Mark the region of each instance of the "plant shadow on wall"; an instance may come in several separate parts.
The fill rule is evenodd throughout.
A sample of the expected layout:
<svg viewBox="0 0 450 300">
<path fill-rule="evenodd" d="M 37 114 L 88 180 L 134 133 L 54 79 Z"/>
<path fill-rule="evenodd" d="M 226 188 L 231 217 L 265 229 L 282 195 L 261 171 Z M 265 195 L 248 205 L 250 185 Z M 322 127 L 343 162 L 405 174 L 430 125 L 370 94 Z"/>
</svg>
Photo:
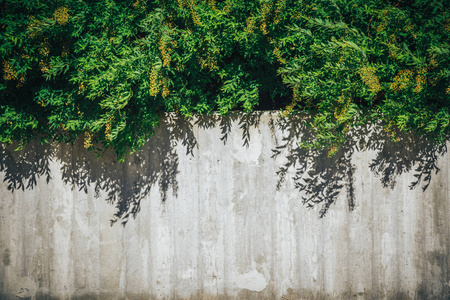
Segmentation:
<svg viewBox="0 0 450 300">
<path fill-rule="evenodd" d="M 225 145 L 229 140 L 230 134 L 238 129 L 243 147 L 249 147 L 251 128 L 260 126 L 262 112 L 247 113 L 231 112 L 227 117 L 215 115 L 196 117 L 193 122 L 171 113 L 161 121 L 161 126 L 156 130 L 155 134 L 141 150 L 127 157 L 124 163 L 118 163 L 111 152 L 107 152 L 98 160 L 94 152 L 87 152 L 83 147 L 83 141 L 79 140 L 73 145 L 40 144 L 36 142 L 28 143 L 22 151 L 14 151 L 14 146 L 0 147 L 0 169 L 3 173 L 3 179 L 10 191 L 32 189 L 41 177 L 48 183 L 52 180 L 52 160 L 57 160 L 61 167 L 62 181 L 73 189 L 87 193 L 89 189 L 95 191 L 95 196 L 103 198 L 117 208 L 110 224 L 120 223 L 124 225 L 140 211 L 141 203 L 156 185 L 162 202 L 167 201 L 170 192 L 177 197 L 178 184 L 177 180 L 179 157 L 178 149 L 185 149 L 185 155 L 196 156 L 197 140 L 194 128 L 204 129 L 217 128 L 221 131 L 218 137 Z M 444 145 L 436 145 L 423 138 L 408 134 L 401 136 L 401 142 L 393 142 L 389 134 L 383 131 L 381 126 L 376 125 L 361 127 L 351 133 L 347 141 L 334 156 L 328 157 L 327 150 L 308 150 L 299 146 L 299 140 L 309 142 L 315 138 L 312 129 L 305 126 L 304 117 L 296 115 L 286 118 L 272 118 L 269 124 L 272 130 L 281 131 L 283 138 L 273 150 L 273 156 L 285 156 L 284 162 L 277 171 L 278 181 L 276 188 L 280 189 L 287 177 L 292 175 L 295 186 L 303 196 L 303 203 L 308 207 L 321 206 L 319 217 L 325 216 L 330 207 L 336 200 L 341 191 L 346 190 L 349 210 L 355 208 L 354 175 L 355 167 L 352 162 L 352 157 L 355 152 L 373 150 L 376 154 L 369 167 L 380 179 L 384 187 L 390 188 L 394 187 L 397 175 L 414 170 L 416 180 L 410 184 L 411 189 L 421 184 L 424 191 L 431 182 L 433 174 L 438 173 L 437 159 L 448 151 Z"/>
<path fill-rule="evenodd" d="M 250 132 L 252 127 L 256 128 L 259 126 L 263 112 L 257 111 L 250 113 L 245 113 L 237 111 L 231 111 L 227 116 L 213 115 L 209 115 L 199 116 L 196 118 L 195 125 L 202 129 L 206 129 L 215 127 L 219 127 L 220 131 L 220 139 L 224 145 L 228 142 L 229 137 L 232 131 L 233 126 L 237 126 L 241 133 L 242 145 L 244 147 L 249 147 L 251 136 Z"/>
<path fill-rule="evenodd" d="M 118 223 L 124 225 L 140 211 L 141 201 L 147 197 L 153 187 L 157 186 L 161 201 L 167 201 L 170 190 L 177 197 L 178 184 L 177 180 L 179 157 L 177 144 L 186 150 L 185 155 L 195 156 L 195 150 L 198 146 L 194 130 L 194 126 L 204 129 L 219 126 L 221 131 L 220 139 L 226 143 L 233 126 L 237 125 L 242 132 L 243 146 L 248 146 L 250 139 L 250 127 L 259 125 L 260 113 L 246 114 L 232 112 L 228 117 L 220 117 L 216 115 L 197 117 L 194 123 L 174 114 L 169 114 L 162 120 L 153 137 L 145 144 L 141 150 L 126 157 L 125 163 L 118 163 L 112 152 L 106 152 L 99 160 L 93 152 L 86 151 L 83 146 L 83 141 L 79 140 L 72 145 L 66 144 L 41 144 L 37 141 L 26 144 L 23 150 L 15 151 L 14 144 L 7 147 L 0 145 L 0 169 L 3 173 L 3 180 L 11 192 L 18 190 L 33 189 L 41 176 L 48 184 L 52 178 L 52 160 L 56 160 L 61 167 L 62 181 L 73 189 L 86 193 L 90 190 L 95 190 L 95 197 L 104 199 L 116 207 L 116 211 L 111 220 L 111 225 Z"/>
<path fill-rule="evenodd" d="M 319 216 L 324 217 L 332 204 L 336 202 L 338 196 L 345 187 L 348 208 L 351 212 L 355 208 L 354 181 L 354 172 L 356 167 L 352 162 L 352 158 L 356 151 L 374 151 L 377 155 L 370 163 L 369 167 L 381 181 L 383 187 L 392 189 L 396 183 L 396 177 L 404 173 L 413 171 L 415 179 L 409 184 L 411 189 L 421 185 L 423 191 L 427 190 L 433 175 L 439 172 L 437 164 L 438 159 L 447 152 L 446 143 L 438 144 L 431 142 L 425 138 L 412 134 L 398 134 L 399 141 L 393 141 L 390 133 L 386 132 L 380 124 L 373 124 L 359 127 L 348 133 L 348 138 L 334 156 L 328 157 L 328 149 L 306 149 L 299 146 L 300 142 L 311 142 L 314 138 L 313 129 L 304 125 L 306 116 L 294 115 L 288 118 L 282 118 L 277 120 L 275 127 L 284 134 L 280 145 L 273 149 L 273 157 L 285 156 L 285 162 L 277 171 L 278 178 L 277 189 L 281 188 L 287 176 L 291 174 L 296 187 L 302 194 L 302 202 L 309 208 L 320 206 Z"/>
<path fill-rule="evenodd" d="M 116 211 L 111 221 L 111 225 L 118 222 L 125 225 L 130 218 L 136 216 L 140 209 L 141 202 L 150 192 L 153 187 L 157 184 L 162 202 L 167 200 L 170 190 L 176 196 L 178 186 L 176 177 L 178 172 L 178 155 L 175 147 L 181 140 L 186 150 L 186 155 L 192 155 L 197 142 L 193 134 L 192 124 L 186 120 L 170 114 L 161 123 L 154 136 L 140 151 L 128 156 L 124 163 L 118 163 L 114 155 L 108 151 L 98 160 L 94 152 L 86 151 L 83 147 L 83 141 L 79 140 L 72 145 L 40 144 L 36 142 L 29 143 L 20 151 L 14 151 L 14 147 L 0 147 L 1 154 L 0 170 L 4 172 L 4 181 L 12 192 L 18 189 L 33 189 L 39 177 L 45 176 L 47 183 L 52 179 L 51 168 L 51 161 L 56 159 L 61 166 L 62 181 L 75 189 L 87 193 L 90 186 L 95 192 L 95 197 L 100 197 L 116 207 Z"/>
</svg>

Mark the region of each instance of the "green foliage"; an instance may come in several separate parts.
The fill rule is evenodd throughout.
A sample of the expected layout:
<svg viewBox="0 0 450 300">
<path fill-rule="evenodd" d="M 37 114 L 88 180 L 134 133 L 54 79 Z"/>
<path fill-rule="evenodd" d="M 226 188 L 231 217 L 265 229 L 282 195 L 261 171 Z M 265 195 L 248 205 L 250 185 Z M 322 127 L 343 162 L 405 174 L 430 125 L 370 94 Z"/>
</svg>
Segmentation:
<svg viewBox="0 0 450 300">
<path fill-rule="evenodd" d="M 352 1 L 336 0 L 319 1 L 275 0 L 246 1 L 240 0 L 187 0 L 167 1 L 135 0 L 131 1 L 91 0 L 9 0 L 0 2 L 0 52 L 1 68 L 0 91 L 0 140 L 4 143 L 15 141 L 25 142 L 36 137 L 69 143 L 84 134 L 86 149 L 99 145 L 98 151 L 112 147 L 120 158 L 142 146 L 152 134 L 164 112 L 174 111 L 188 118 L 195 114 L 217 111 L 224 115 L 231 110 L 240 109 L 249 112 L 255 109 L 284 109 L 283 115 L 307 111 L 315 114 L 310 124 L 316 131 L 318 139 L 305 147 L 329 147 L 331 156 L 345 140 L 348 131 L 359 124 L 382 119 L 395 140 L 397 130 L 414 131 L 442 141 L 449 132 L 450 114 L 449 110 L 450 80 L 449 59 L 450 13 L 443 1 L 410 0 L 406 1 L 356 0 Z"/>
</svg>

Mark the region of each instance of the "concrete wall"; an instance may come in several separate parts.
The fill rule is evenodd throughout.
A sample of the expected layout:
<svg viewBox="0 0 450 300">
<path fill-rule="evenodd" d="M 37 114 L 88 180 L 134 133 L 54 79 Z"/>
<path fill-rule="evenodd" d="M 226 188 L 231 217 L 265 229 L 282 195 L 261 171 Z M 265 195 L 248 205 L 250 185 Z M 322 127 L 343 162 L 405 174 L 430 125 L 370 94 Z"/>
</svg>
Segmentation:
<svg viewBox="0 0 450 300">
<path fill-rule="evenodd" d="M 450 245 L 449 157 L 444 146 L 437 147 L 415 136 L 403 136 L 401 144 L 392 142 L 389 134 L 374 125 L 360 128 L 352 133 L 348 143 L 331 159 L 326 152 L 308 151 L 298 147 L 298 141 L 311 141 L 312 135 L 299 116 L 281 121 L 274 112 L 247 115 L 233 114 L 227 118 L 205 117 L 188 122 L 172 115 L 167 117 L 156 134 L 141 151 L 130 156 L 125 163 L 116 163 L 111 153 L 98 160 L 93 152 L 85 153 L 81 141 L 74 145 L 48 145 L 30 144 L 22 151 L 15 152 L 13 147 L 0 147 L 0 299 L 368 299 L 450 299 L 449 249 Z"/>
</svg>

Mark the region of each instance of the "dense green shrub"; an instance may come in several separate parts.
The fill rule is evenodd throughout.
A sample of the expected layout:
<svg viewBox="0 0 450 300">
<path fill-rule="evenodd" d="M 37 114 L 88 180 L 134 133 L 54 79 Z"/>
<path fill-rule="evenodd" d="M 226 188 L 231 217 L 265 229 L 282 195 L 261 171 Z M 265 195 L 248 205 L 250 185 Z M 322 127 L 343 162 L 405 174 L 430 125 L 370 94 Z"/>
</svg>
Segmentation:
<svg viewBox="0 0 450 300">
<path fill-rule="evenodd" d="M 449 63 L 450 13 L 445 1 L 407 0 L 328 0 L 324 1 L 298 0 L 251 1 L 237 0 L 119 1 L 107 0 L 8 0 L 0 2 L 0 52 L 1 68 L 0 91 L 0 137 L 2 143 L 24 142 L 37 137 L 66 143 L 84 135 L 86 149 L 100 144 L 103 149 L 112 147 L 120 158 L 144 144 L 164 112 L 173 111 L 188 117 L 217 111 L 225 115 L 229 110 L 282 109 L 282 115 L 303 111 L 314 112 L 311 124 L 316 130 L 318 141 L 305 147 L 329 146 L 331 156 L 344 140 L 348 131 L 359 124 L 381 119 L 395 140 L 397 130 L 414 131 L 442 141 L 449 132 L 449 115 L 450 77 Z"/>
</svg>

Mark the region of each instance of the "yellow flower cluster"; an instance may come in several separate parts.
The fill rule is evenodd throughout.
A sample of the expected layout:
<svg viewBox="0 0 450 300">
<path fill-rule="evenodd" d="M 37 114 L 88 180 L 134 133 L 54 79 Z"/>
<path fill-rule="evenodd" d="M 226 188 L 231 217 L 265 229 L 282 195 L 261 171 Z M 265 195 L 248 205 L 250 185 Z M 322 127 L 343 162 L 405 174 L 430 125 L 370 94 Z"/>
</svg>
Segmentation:
<svg viewBox="0 0 450 300">
<path fill-rule="evenodd" d="M 277 59 L 277 61 L 281 64 L 286 64 L 286 59 L 282 57 L 282 54 L 279 48 L 277 47 L 275 47 L 273 51 L 274 54 Z"/>
<path fill-rule="evenodd" d="M 327 154 L 328 158 L 329 158 L 335 155 L 336 153 L 339 149 L 340 148 L 338 148 L 336 143 L 333 143 L 328 152 L 328 156 Z"/>
<path fill-rule="evenodd" d="M 6 80 L 16 80 L 17 78 L 17 73 L 12 67 L 8 61 L 5 61 L 3 64 L 3 68 L 4 74 L 3 78 Z"/>
<path fill-rule="evenodd" d="M 293 90 L 293 99 L 291 103 L 287 106 L 285 108 L 282 113 L 282 116 L 285 117 L 286 117 L 291 114 L 295 106 L 298 102 L 300 98 L 299 95 L 298 90 L 299 89 L 295 88 Z"/>
<path fill-rule="evenodd" d="M 395 75 L 393 83 L 390 85 L 390 89 L 395 92 L 401 91 L 409 86 L 410 86 L 413 76 L 413 71 L 408 69 L 404 70 L 400 70 L 396 76 Z"/>
<path fill-rule="evenodd" d="M 446 93 L 449 94 L 450 94 L 450 85 L 448 88 L 447 86 Z"/>
<path fill-rule="evenodd" d="M 188 5 L 190 9 L 192 18 L 194 25 L 198 25 L 201 24 L 200 18 L 198 14 L 198 13 L 195 8 L 196 4 L 195 0 L 188 0 Z"/>
<path fill-rule="evenodd" d="M 298 88 L 293 88 L 293 98 L 296 102 L 300 101 L 300 96 Z"/>
<path fill-rule="evenodd" d="M 426 81 L 426 77 L 422 75 L 417 75 L 416 78 L 416 86 L 414 90 L 417 94 L 418 93 L 423 90 L 423 83 L 424 85 Z"/>
<path fill-rule="evenodd" d="M 382 23 L 381 22 L 377 29 L 378 34 L 380 32 L 381 32 L 386 28 L 387 24 L 387 20 L 385 18 Z"/>
<path fill-rule="evenodd" d="M 429 63 L 430 67 L 434 68 L 434 67 L 438 66 L 438 60 L 437 62 L 436 57 L 433 53 L 430 57 Z"/>
<path fill-rule="evenodd" d="M 425 68 L 422 68 L 418 71 L 418 75 L 416 75 L 416 86 L 414 90 L 415 93 L 418 93 L 422 91 L 423 90 L 423 86 L 426 82 L 426 78 L 424 74 L 426 71 L 426 69 Z"/>
<path fill-rule="evenodd" d="M 343 95 L 342 95 L 338 98 L 337 105 L 335 108 L 334 116 L 338 122 L 339 123 L 343 123 L 343 117 L 345 116 L 349 109 L 350 103 L 350 98 L 343 97 L 345 96 Z"/>
<path fill-rule="evenodd" d="M 38 28 L 41 23 L 36 19 L 34 17 L 30 17 L 30 22 L 27 27 L 27 30 L 26 30 L 30 38 L 36 38 L 38 35 Z"/>
<path fill-rule="evenodd" d="M 40 48 L 39 46 L 39 51 L 38 49 L 40 55 L 44 56 L 48 56 L 50 52 L 50 51 L 49 47 L 47 43 L 43 44 L 42 44 Z"/>
<path fill-rule="evenodd" d="M 365 84 L 368 86 L 372 93 L 376 94 L 377 93 L 381 90 L 381 86 L 378 77 L 376 76 L 374 68 L 366 66 L 362 68 L 358 71 L 360 75 Z"/>
<path fill-rule="evenodd" d="M 216 3 L 216 1 L 214 0 L 208 0 L 208 6 L 213 10 L 217 10 Z"/>
<path fill-rule="evenodd" d="M 389 47 L 389 57 L 393 59 L 396 59 L 397 55 L 397 49 L 393 47 Z"/>
<path fill-rule="evenodd" d="M 92 139 L 92 134 L 86 131 L 84 135 L 85 135 L 84 140 L 84 148 L 88 149 L 89 148 L 93 146 Z"/>
<path fill-rule="evenodd" d="M 19 88 L 23 86 L 25 81 L 25 79 L 24 75 L 22 75 L 18 76 L 17 72 L 16 72 L 8 61 L 5 61 L 3 64 L 3 69 L 4 73 L 3 78 L 6 80 L 18 80 L 16 87 Z"/>
<path fill-rule="evenodd" d="M 45 62 L 41 60 L 39 62 L 39 67 L 42 73 L 44 73 L 50 69 L 50 65 L 49 67 L 48 63 Z"/>
<path fill-rule="evenodd" d="M 422 92 L 423 88 L 427 81 L 425 74 L 429 68 L 421 68 L 414 71 L 408 69 L 399 71 L 395 77 L 394 76 L 393 82 L 390 87 L 391 91 L 397 92 L 407 88 L 413 84 L 414 74 L 416 74 L 415 79 L 415 85 L 414 92 L 417 93 Z M 436 84 L 435 80 L 431 79 L 430 82 L 432 84 Z"/>
<path fill-rule="evenodd" d="M 207 68 L 211 71 L 215 70 L 217 67 L 217 62 L 215 58 L 209 53 L 208 52 L 206 59 L 202 58 L 199 58 L 200 67 L 203 69 Z"/>
<path fill-rule="evenodd" d="M 161 53 L 164 67 L 169 66 L 171 61 L 171 53 L 172 49 L 166 45 L 168 44 L 162 36 L 158 44 L 158 47 Z"/>
<path fill-rule="evenodd" d="M 382 14 L 382 23 L 380 23 L 379 27 L 378 25 L 377 31 L 378 33 L 383 31 L 387 26 L 387 16 L 386 18 L 388 11 L 386 10 L 384 10 Z"/>
<path fill-rule="evenodd" d="M 416 38 L 417 38 L 417 36 L 414 32 L 413 29 L 414 31 L 414 25 L 412 24 L 408 21 L 408 22 L 404 28 L 404 29 L 406 32 L 410 32 L 411 31 L 413 37 Z"/>
<path fill-rule="evenodd" d="M 107 141 L 111 141 L 111 123 L 109 122 L 107 122 L 105 126 L 105 138 Z"/>
<path fill-rule="evenodd" d="M 159 75 L 156 69 L 153 67 L 149 75 L 150 87 L 150 94 L 151 96 L 155 96 L 158 94 L 160 85 L 159 79 Z"/>
<path fill-rule="evenodd" d="M 55 19 L 58 23 L 59 24 L 64 26 L 68 21 L 70 17 L 69 13 L 69 9 L 66 7 L 60 7 L 56 9 L 54 13 L 54 17 Z"/>
<path fill-rule="evenodd" d="M 140 3 L 140 1 L 138 0 L 136 0 L 133 4 L 132 6 L 135 8 L 139 8 L 138 7 Z"/>
<path fill-rule="evenodd" d="M 22 74 L 21 76 L 19 76 L 17 85 L 15 86 L 18 88 L 24 87 L 23 86 L 25 82 L 25 78 Z"/>
<path fill-rule="evenodd" d="M 267 35 L 268 33 L 267 27 L 267 23 L 265 22 L 264 22 L 260 25 L 260 29 L 262 33 L 263 31 L 263 34 Z"/>
<path fill-rule="evenodd" d="M 165 79 L 162 84 L 162 90 L 161 94 L 163 98 L 167 98 L 165 97 L 169 96 L 170 92 L 168 85 L 168 83 Z"/>
<path fill-rule="evenodd" d="M 393 34 L 392 34 L 388 37 L 390 37 L 390 43 L 388 44 L 389 52 L 389 57 L 395 59 L 397 56 L 397 48 L 399 48 L 395 45 L 397 45 L 397 39 L 395 35 Z"/>
<path fill-rule="evenodd" d="M 273 22 L 274 24 L 278 24 L 281 21 L 282 17 L 280 15 L 285 5 L 285 1 L 279 1 L 278 3 L 277 1 L 276 8 L 274 14 L 275 15 L 274 18 Z"/>
<path fill-rule="evenodd" d="M 79 83 L 78 86 L 78 94 L 81 94 L 85 89 L 85 87 L 83 83 Z"/>
<path fill-rule="evenodd" d="M 247 18 L 246 23 L 246 27 L 245 31 L 250 34 L 251 33 L 253 33 L 256 27 L 256 26 L 255 22 L 256 23 L 254 18 L 251 17 Z"/>
<path fill-rule="evenodd" d="M 268 34 L 267 25 L 267 21 L 269 16 L 272 9 L 272 4 L 268 4 L 267 2 L 262 2 L 261 7 L 261 16 L 262 22 L 260 26 L 260 29 L 263 34 Z"/>
</svg>

